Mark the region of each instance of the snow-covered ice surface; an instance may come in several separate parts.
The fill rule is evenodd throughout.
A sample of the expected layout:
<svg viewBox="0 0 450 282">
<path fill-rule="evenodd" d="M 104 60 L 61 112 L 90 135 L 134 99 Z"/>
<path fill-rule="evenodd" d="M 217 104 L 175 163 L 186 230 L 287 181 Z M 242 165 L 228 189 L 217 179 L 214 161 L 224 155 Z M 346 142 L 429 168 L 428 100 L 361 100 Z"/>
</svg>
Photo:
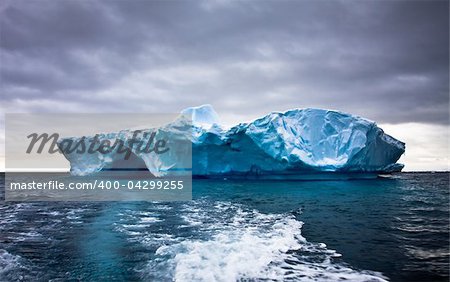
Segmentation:
<svg viewBox="0 0 450 282">
<path fill-rule="evenodd" d="M 242 123 L 230 128 L 221 127 L 218 115 L 210 105 L 184 109 L 179 118 L 163 127 L 149 130 L 156 131 L 158 136 L 176 140 L 188 139 L 192 146 L 192 175 L 203 177 L 269 178 L 278 179 L 304 179 L 338 177 L 343 174 L 352 177 L 366 177 L 379 174 L 400 171 L 404 165 L 396 163 L 405 150 L 404 143 L 386 134 L 372 121 L 356 116 L 340 112 L 320 109 L 296 109 L 283 112 L 274 112 L 248 123 Z M 66 158 L 70 161 L 72 175 L 88 175 L 117 165 L 117 153 L 114 151 L 108 154 L 87 154 L 65 153 Z M 133 148 L 133 161 L 138 165 L 145 166 L 154 176 L 164 176 L 174 165 L 179 167 L 183 156 L 174 151 L 158 155 L 151 153 L 141 153 Z M 100 139 L 118 139 L 126 140 L 132 136 L 132 131 L 124 130 L 120 132 L 100 135 Z M 188 167 L 189 163 L 182 166 Z"/>
</svg>

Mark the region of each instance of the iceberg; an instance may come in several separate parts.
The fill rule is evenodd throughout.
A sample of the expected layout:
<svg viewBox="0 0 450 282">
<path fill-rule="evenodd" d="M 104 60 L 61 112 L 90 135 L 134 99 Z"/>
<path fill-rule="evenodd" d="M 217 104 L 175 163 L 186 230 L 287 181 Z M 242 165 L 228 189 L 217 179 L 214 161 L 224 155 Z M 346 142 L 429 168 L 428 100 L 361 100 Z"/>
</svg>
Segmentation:
<svg viewBox="0 0 450 282">
<path fill-rule="evenodd" d="M 187 140 L 192 150 L 192 159 L 183 162 L 180 152 L 173 150 L 166 154 L 157 155 L 152 152 L 143 152 L 131 147 L 132 155 L 127 166 L 132 162 L 137 167 L 147 170 L 155 177 L 170 176 L 171 168 L 178 167 L 191 168 L 193 177 L 216 178 L 290 179 L 366 178 L 402 170 L 403 165 L 397 162 L 406 149 L 404 143 L 384 133 L 375 122 L 353 115 L 337 111 L 310 108 L 289 110 L 284 112 L 274 112 L 250 122 L 239 124 L 229 128 L 222 126 L 218 115 L 210 105 L 184 109 L 176 120 L 160 128 L 147 129 L 151 132 L 156 132 L 156 136 L 177 140 Z M 80 154 L 61 150 L 71 165 L 71 173 L 75 175 L 87 175 L 117 167 L 121 162 L 116 149 L 107 154 Z M 98 134 L 97 142 L 103 139 L 121 139 L 125 142 L 131 138 L 132 131 L 124 130 L 116 133 Z M 68 139 L 64 138 L 58 141 L 60 148 Z M 75 143 L 78 139 L 74 137 L 69 139 Z M 149 137 L 138 137 L 144 139 Z"/>
</svg>

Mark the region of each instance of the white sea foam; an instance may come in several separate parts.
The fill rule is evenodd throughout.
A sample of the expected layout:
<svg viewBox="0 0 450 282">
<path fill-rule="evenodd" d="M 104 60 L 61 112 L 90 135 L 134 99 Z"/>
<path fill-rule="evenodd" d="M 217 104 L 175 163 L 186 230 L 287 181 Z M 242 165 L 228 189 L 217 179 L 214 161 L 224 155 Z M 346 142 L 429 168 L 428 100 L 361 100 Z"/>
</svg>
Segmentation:
<svg viewBox="0 0 450 282">
<path fill-rule="evenodd" d="M 327 249 L 325 244 L 317 244 L 308 242 L 301 234 L 302 222 L 296 220 L 294 216 L 285 214 L 264 214 L 254 210 L 247 210 L 238 205 L 229 203 L 219 202 L 208 209 L 202 201 L 184 206 L 185 215 L 181 217 L 194 228 L 198 229 L 203 238 L 180 238 L 166 242 L 158 248 L 155 254 L 157 259 L 152 259 L 144 270 L 144 279 L 166 279 L 178 281 L 226 281 L 249 280 L 284 280 L 307 281 L 336 281 L 340 280 L 355 281 L 384 281 L 385 277 L 378 273 L 353 269 L 340 262 L 335 262 L 333 258 L 341 256 L 336 251 Z"/>
<path fill-rule="evenodd" d="M 145 223 L 154 223 L 162 221 L 159 218 L 155 217 L 147 216 L 149 217 L 142 217 L 140 218 L 140 222 Z"/>
<path fill-rule="evenodd" d="M 155 205 L 154 209 L 157 210 L 161 211 L 165 211 L 172 210 L 172 207 L 165 205 L 164 205 L 158 204 L 160 205 Z"/>
<path fill-rule="evenodd" d="M 9 253 L 5 250 L 0 250 L 0 277 L 2 277 L 2 275 L 11 270 L 15 267 L 19 265 L 20 265 L 19 262 L 20 257 L 18 256 L 13 255 Z"/>
<path fill-rule="evenodd" d="M 17 274 L 20 269 L 20 273 L 26 273 L 27 268 L 23 264 L 23 260 L 20 256 L 11 254 L 5 250 L 0 249 L 0 281 L 12 281 L 21 280 L 25 277 Z"/>
<path fill-rule="evenodd" d="M 116 230 L 127 235 L 130 242 L 138 242 L 145 246 L 154 248 L 155 246 L 159 246 L 165 242 L 173 240 L 174 236 L 170 234 L 152 233 L 148 229 L 155 224 L 163 221 L 159 212 L 149 211 L 138 211 L 130 209 L 123 212 L 117 213 L 120 217 L 119 222 L 114 224 Z M 156 203 L 152 208 L 152 209 L 160 211 L 167 211 L 172 208 Z"/>
</svg>

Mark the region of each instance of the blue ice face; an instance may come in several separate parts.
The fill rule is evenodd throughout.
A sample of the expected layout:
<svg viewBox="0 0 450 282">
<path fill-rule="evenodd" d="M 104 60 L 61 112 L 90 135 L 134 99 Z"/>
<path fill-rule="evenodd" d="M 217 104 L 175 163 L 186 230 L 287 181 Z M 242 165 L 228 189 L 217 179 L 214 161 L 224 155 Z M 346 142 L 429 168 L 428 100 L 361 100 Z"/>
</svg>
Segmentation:
<svg viewBox="0 0 450 282">
<path fill-rule="evenodd" d="M 165 134 L 168 139 L 188 138 L 192 144 L 192 175 L 205 176 L 251 177 L 283 179 L 300 179 L 309 173 L 319 174 L 336 173 L 385 173 L 402 170 L 403 165 L 396 163 L 405 150 L 405 144 L 386 134 L 373 122 L 360 117 L 340 112 L 320 109 L 296 109 L 281 113 L 274 112 L 249 123 L 243 123 L 228 129 L 221 128 L 218 115 L 210 105 L 184 109 L 179 119 L 161 128 L 147 130 Z M 66 158 L 71 162 L 72 173 L 82 175 L 91 174 L 112 166 L 116 158 L 112 151 L 110 155 L 92 156 L 65 154 Z M 161 156 L 155 156 L 150 153 L 135 151 L 135 162 L 141 160 L 153 175 L 156 167 L 173 167 L 181 159 L 175 154 L 168 154 Z M 124 139 L 123 131 L 115 136 Z"/>
</svg>

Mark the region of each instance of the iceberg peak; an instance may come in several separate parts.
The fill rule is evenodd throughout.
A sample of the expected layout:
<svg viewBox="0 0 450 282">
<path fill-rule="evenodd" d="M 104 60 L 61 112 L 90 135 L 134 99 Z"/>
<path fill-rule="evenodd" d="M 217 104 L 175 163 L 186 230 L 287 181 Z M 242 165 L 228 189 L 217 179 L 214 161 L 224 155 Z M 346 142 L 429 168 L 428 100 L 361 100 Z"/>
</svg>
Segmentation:
<svg viewBox="0 0 450 282">
<path fill-rule="evenodd" d="M 201 127 L 209 127 L 214 125 L 215 124 L 219 125 L 220 124 L 220 120 L 218 115 L 211 105 L 209 104 L 205 104 L 197 107 L 190 107 L 185 109 L 180 113 L 185 116 L 186 116 L 192 120 L 193 125 L 195 125 Z"/>
</svg>

